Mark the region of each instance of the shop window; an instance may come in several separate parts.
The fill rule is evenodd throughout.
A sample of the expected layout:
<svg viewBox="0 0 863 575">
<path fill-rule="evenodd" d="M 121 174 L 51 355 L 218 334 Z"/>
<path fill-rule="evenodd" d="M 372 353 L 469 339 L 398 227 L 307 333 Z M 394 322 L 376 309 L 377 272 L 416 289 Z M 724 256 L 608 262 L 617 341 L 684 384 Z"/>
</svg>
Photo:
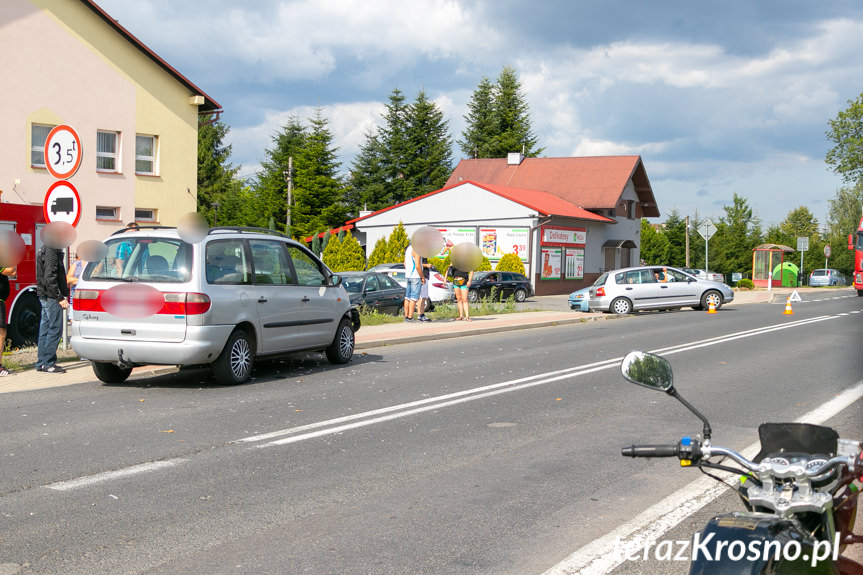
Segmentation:
<svg viewBox="0 0 863 575">
<path fill-rule="evenodd" d="M 97 131 L 96 167 L 97 171 L 104 172 L 119 172 L 119 160 L 118 156 L 119 142 L 119 132 Z"/>
<path fill-rule="evenodd" d="M 46 168 L 44 153 L 44 149 L 47 138 L 53 127 L 49 125 L 31 124 L 31 167 Z"/>
<path fill-rule="evenodd" d="M 135 173 L 141 175 L 157 175 L 157 152 L 158 138 L 155 136 L 143 135 L 137 134 L 136 140 Z"/>
</svg>

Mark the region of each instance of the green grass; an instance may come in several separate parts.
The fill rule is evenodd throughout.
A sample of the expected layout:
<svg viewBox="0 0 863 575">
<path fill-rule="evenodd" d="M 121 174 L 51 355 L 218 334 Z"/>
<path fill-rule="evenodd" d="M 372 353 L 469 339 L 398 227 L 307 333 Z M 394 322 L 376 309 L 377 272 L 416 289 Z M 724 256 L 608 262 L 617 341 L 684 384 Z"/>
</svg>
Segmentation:
<svg viewBox="0 0 863 575">
<path fill-rule="evenodd" d="M 535 309 L 519 307 L 511 296 L 505 300 L 493 300 L 489 298 L 482 298 L 477 302 L 470 304 L 470 317 L 537 311 Z M 403 322 L 403 314 L 396 316 L 385 314 L 381 314 L 374 310 L 368 310 L 360 309 L 361 325 L 369 326 Z M 443 320 L 458 317 L 458 309 L 455 302 L 435 303 L 435 311 L 426 314 L 431 320 Z"/>
</svg>

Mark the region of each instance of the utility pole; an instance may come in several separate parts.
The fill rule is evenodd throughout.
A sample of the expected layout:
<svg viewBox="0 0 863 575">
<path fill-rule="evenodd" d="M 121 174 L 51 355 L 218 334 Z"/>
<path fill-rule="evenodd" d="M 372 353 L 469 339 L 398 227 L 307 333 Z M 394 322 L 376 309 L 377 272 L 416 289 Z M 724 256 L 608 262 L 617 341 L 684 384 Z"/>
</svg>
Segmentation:
<svg viewBox="0 0 863 575">
<path fill-rule="evenodd" d="M 283 173 L 287 186 L 287 195 L 286 218 L 286 232 L 288 236 L 291 236 L 291 217 L 292 195 L 292 157 L 289 157 L 288 162 L 288 169 Z"/>
<path fill-rule="evenodd" d="M 685 222 L 686 223 L 685 230 L 685 265 L 688 269 L 690 266 L 690 243 L 689 234 L 690 218 L 687 214 Z"/>
</svg>

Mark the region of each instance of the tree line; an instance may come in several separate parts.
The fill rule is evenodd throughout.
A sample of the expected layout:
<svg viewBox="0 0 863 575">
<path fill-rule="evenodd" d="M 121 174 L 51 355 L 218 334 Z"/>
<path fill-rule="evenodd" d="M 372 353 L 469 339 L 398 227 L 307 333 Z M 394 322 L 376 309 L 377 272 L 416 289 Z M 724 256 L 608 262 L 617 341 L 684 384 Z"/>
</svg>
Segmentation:
<svg viewBox="0 0 863 575">
<path fill-rule="evenodd" d="M 677 210 L 672 210 L 664 223 L 655 226 L 643 219 L 641 225 L 641 257 L 649 266 L 658 264 L 683 267 L 687 264 L 686 243 L 687 230 L 689 237 L 689 267 L 704 269 L 706 256 L 709 269 L 724 274 L 729 281 L 732 273 L 741 273 L 743 278 L 751 278 L 754 248 L 762 244 L 777 244 L 796 249 L 798 237 L 808 238 L 808 249 L 803 255 L 803 276 L 808 277 L 812 270 L 825 267 L 824 247 L 830 245 L 831 253 L 827 267 L 838 269 L 849 277 L 854 266 L 854 253 L 847 249 L 848 235 L 857 229 L 863 207 L 863 185 L 840 188 L 830 200 L 826 226 L 822 227 L 806 205 L 791 210 L 780 224 L 763 229 L 760 220 L 753 212 L 747 199 L 735 194 L 731 204 L 724 207 L 724 215 L 714 222 L 717 230 L 707 243 L 709 248 L 705 255 L 705 240 L 696 230 L 706 219 L 696 214 L 690 217 L 688 231 L 686 220 Z M 801 253 L 796 252 L 785 255 L 785 260 L 800 266 Z"/>
<path fill-rule="evenodd" d="M 364 210 L 375 211 L 442 188 L 453 171 L 453 140 L 448 121 L 439 106 L 421 89 L 411 101 L 396 87 L 388 96 L 379 125 L 367 131 L 358 153 L 345 174 L 337 157 L 338 149 L 322 107 L 304 122 L 293 115 L 271 139 L 271 146 L 265 150 L 260 172 L 248 182 L 238 179 L 238 169 L 230 164 L 231 146 L 224 143 L 230 128 L 221 121 L 209 122 L 199 128 L 198 165 L 198 211 L 207 217 L 209 224 L 255 226 L 283 231 L 300 240 L 339 226 Z M 458 144 L 468 157 L 505 157 L 508 152 L 521 151 L 531 157 L 542 152 L 532 131 L 529 111 L 516 70 L 506 66 L 494 83 L 484 76 L 473 94 L 465 116 L 466 127 Z"/>
</svg>

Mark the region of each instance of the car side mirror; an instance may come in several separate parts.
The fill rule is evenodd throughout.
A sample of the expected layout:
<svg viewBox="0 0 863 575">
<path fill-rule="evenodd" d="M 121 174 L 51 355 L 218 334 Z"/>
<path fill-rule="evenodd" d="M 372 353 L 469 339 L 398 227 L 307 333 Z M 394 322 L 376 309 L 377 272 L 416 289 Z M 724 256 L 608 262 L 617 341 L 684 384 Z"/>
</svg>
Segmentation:
<svg viewBox="0 0 863 575">
<path fill-rule="evenodd" d="M 331 277 L 331 282 L 333 286 L 337 287 L 341 285 L 343 279 L 341 275 L 335 274 L 334 273 Z"/>
</svg>

